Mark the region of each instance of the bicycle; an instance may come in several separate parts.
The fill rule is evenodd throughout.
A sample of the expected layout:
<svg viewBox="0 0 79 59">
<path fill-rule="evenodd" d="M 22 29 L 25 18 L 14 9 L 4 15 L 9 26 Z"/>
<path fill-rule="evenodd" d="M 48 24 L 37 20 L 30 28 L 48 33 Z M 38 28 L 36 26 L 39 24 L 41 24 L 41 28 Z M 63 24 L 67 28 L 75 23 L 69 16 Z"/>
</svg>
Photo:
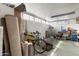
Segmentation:
<svg viewBox="0 0 79 59">
<path fill-rule="evenodd" d="M 36 31 L 37 32 L 35 32 L 28 34 L 24 34 L 29 37 L 27 39 L 28 42 L 32 42 L 33 43 L 34 53 L 35 55 L 35 51 L 36 52 L 40 54 L 44 53 L 46 51 L 51 50 L 53 45 L 46 43 L 45 40 L 39 37 L 40 35 L 40 33 Z M 49 50 L 49 48 L 50 48 L 50 49 Z"/>
</svg>

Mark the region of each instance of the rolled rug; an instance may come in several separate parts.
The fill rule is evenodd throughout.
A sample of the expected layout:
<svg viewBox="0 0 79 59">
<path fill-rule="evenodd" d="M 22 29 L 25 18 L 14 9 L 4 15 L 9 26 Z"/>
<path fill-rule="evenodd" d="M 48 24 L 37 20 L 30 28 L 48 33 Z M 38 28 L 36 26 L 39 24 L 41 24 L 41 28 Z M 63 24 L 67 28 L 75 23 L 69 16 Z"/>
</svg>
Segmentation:
<svg viewBox="0 0 79 59">
<path fill-rule="evenodd" d="M 2 52 L 3 42 L 3 28 L 4 27 L 0 26 L 0 56 L 2 56 Z"/>
<path fill-rule="evenodd" d="M 19 27 L 18 22 L 18 18 L 12 15 L 6 15 L 5 17 L 7 30 L 8 31 L 9 41 L 10 46 L 11 56 L 22 56 L 21 45 L 20 38 Z"/>
<path fill-rule="evenodd" d="M 24 42 L 22 42 L 22 46 L 23 56 L 28 56 L 28 42 L 26 41 Z"/>
<path fill-rule="evenodd" d="M 28 43 L 28 56 L 33 56 L 33 50 L 34 52 L 33 45 L 30 41 L 30 43 Z"/>
</svg>

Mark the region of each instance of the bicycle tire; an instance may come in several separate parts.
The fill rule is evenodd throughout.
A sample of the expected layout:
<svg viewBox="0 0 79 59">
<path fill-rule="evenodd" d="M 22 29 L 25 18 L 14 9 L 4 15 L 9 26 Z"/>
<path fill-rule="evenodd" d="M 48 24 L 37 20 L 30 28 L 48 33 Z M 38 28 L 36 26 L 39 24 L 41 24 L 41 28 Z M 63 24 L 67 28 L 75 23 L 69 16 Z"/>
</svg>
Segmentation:
<svg viewBox="0 0 79 59">
<path fill-rule="evenodd" d="M 37 53 L 41 54 L 45 52 L 46 50 L 42 48 L 39 48 L 43 50 L 41 51 L 37 50 L 35 45 L 40 46 L 36 44 L 40 43 L 38 42 L 41 41 L 45 44 L 46 47 L 46 42 L 42 39 L 37 39 L 34 44 L 34 49 Z M 44 48 L 45 48 L 45 47 L 44 46 Z"/>
</svg>

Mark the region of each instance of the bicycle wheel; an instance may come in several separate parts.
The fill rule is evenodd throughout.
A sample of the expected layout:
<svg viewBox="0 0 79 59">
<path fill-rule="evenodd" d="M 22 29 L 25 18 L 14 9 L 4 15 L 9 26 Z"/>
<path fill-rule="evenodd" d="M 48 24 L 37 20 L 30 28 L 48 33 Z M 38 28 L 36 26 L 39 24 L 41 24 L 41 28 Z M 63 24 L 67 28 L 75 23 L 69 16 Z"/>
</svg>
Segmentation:
<svg viewBox="0 0 79 59">
<path fill-rule="evenodd" d="M 41 54 L 41 53 L 45 52 L 46 46 L 46 45 L 45 41 L 41 39 L 38 39 L 35 41 L 34 48 L 36 52 Z"/>
</svg>

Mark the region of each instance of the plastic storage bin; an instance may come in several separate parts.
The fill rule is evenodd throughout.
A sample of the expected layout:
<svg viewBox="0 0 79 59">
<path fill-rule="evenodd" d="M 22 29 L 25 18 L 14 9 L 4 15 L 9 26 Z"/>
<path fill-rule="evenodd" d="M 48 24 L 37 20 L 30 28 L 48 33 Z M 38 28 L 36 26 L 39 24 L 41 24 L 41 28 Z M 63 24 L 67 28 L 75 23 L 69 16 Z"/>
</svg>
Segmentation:
<svg viewBox="0 0 79 59">
<path fill-rule="evenodd" d="M 71 34 L 71 40 L 74 41 L 78 41 L 77 35 L 76 31 L 73 31 Z"/>
</svg>

